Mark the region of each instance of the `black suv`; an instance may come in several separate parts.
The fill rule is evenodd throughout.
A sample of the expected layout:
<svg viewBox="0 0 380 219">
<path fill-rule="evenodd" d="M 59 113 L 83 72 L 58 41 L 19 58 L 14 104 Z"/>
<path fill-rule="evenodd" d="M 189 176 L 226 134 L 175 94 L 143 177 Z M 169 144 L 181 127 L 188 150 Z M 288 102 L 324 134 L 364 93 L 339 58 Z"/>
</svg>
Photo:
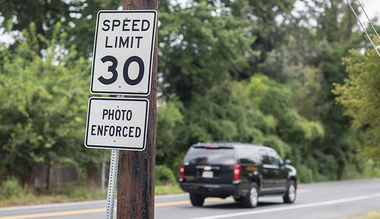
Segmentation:
<svg viewBox="0 0 380 219">
<path fill-rule="evenodd" d="M 190 199 L 193 206 L 202 206 L 206 197 L 218 197 L 225 198 L 232 195 L 236 201 L 242 202 L 244 206 L 253 208 L 257 206 L 259 196 L 272 195 L 282 195 L 285 203 L 293 203 L 296 198 L 297 183 L 296 170 L 291 164 L 289 160 L 283 161 L 276 151 L 268 147 L 249 144 L 233 143 L 199 143 L 190 147 L 185 156 L 184 161 L 181 166 L 180 177 L 180 184 L 182 189 L 186 192 L 190 193 Z"/>
</svg>

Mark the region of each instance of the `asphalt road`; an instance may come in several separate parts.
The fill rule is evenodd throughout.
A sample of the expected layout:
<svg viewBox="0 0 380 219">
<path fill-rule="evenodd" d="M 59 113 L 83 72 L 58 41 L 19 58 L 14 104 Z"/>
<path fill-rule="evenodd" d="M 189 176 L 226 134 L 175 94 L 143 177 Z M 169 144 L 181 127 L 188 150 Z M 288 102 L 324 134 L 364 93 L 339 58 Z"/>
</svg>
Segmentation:
<svg viewBox="0 0 380 219">
<path fill-rule="evenodd" d="M 297 201 L 293 204 L 283 204 L 281 197 L 266 197 L 260 198 L 260 203 L 258 207 L 254 209 L 247 209 L 242 207 L 230 198 L 224 200 L 212 198 L 206 199 L 205 207 L 197 208 L 191 206 L 186 194 L 156 197 L 155 215 L 157 219 L 209 219 L 230 218 L 243 219 L 247 218 L 264 219 L 292 218 L 293 219 L 314 219 L 345 218 L 366 213 L 369 211 L 380 209 L 380 179 L 371 179 L 367 180 L 356 180 L 335 182 L 308 184 L 299 185 Z M 39 218 L 62 219 L 105 219 L 105 201 L 95 201 L 93 202 L 85 202 L 31 206 L 22 207 L 0 208 L 0 219 L 20 219 Z"/>
</svg>

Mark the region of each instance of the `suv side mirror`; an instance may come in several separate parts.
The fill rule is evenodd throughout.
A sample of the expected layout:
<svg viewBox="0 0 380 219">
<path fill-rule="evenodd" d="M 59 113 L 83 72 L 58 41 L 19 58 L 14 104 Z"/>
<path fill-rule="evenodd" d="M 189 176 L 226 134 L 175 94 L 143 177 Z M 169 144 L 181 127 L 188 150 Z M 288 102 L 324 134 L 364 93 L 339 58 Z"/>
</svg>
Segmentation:
<svg viewBox="0 0 380 219">
<path fill-rule="evenodd" d="M 291 160 L 289 159 L 285 159 L 285 164 L 290 165 L 291 164 Z"/>
</svg>

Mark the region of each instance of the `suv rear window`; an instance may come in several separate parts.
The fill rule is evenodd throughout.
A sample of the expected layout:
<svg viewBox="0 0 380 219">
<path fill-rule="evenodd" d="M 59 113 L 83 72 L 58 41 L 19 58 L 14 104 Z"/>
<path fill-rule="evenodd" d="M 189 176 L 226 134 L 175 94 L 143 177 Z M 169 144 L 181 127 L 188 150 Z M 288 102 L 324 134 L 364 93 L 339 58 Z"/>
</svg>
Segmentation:
<svg viewBox="0 0 380 219">
<path fill-rule="evenodd" d="M 197 147 L 192 147 L 188 152 L 184 158 L 184 162 L 188 162 L 190 164 L 197 164 L 214 165 L 218 164 L 219 165 L 231 165 L 235 164 L 234 152 L 233 148 L 224 148 L 212 149 Z"/>
</svg>

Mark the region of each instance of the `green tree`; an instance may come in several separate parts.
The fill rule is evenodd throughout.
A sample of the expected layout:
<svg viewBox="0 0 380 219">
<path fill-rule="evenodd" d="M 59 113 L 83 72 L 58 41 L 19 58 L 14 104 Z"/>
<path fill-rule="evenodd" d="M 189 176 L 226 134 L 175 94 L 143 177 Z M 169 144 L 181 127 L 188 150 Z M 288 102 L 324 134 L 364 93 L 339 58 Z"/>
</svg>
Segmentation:
<svg viewBox="0 0 380 219">
<path fill-rule="evenodd" d="M 335 84 L 334 94 L 337 95 L 336 101 L 345 108 L 345 114 L 353 118 L 353 127 L 357 130 L 361 130 L 365 132 L 367 141 L 366 144 L 369 147 L 364 148 L 364 154 L 380 162 L 380 123 L 379 119 L 380 113 L 380 99 L 379 95 L 380 85 L 380 77 L 377 70 L 380 68 L 379 58 L 376 53 L 372 48 L 368 48 L 364 55 L 358 50 L 351 50 L 350 55 L 344 59 L 348 76 L 344 83 L 339 84 Z"/>
<path fill-rule="evenodd" d="M 33 166 L 49 165 L 53 162 L 69 163 L 79 168 L 89 168 L 100 162 L 104 152 L 85 149 L 83 145 L 84 130 L 86 118 L 87 102 L 89 95 L 88 88 L 89 80 L 88 73 L 90 72 L 88 60 L 83 58 L 77 59 L 75 48 L 67 49 L 63 46 L 68 35 L 59 32 L 61 28 L 58 24 L 52 33 L 52 40 L 48 40 L 41 35 L 36 33 L 36 28 L 33 23 L 28 31 L 24 31 L 25 40 L 20 40 L 17 47 L 14 51 L 8 49 L 0 73 L 0 94 L 4 97 L 1 102 L 0 107 L 0 166 L 4 167 L 0 176 L 13 175 L 21 178 L 23 182 L 28 182 L 30 171 Z M 40 50 L 40 42 L 44 42 L 46 49 Z M 43 57 L 38 56 L 42 50 Z"/>
<path fill-rule="evenodd" d="M 318 23 L 318 34 L 321 39 L 325 39 L 329 42 L 343 42 L 350 39 L 354 35 L 353 28 L 356 26 L 357 22 L 356 18 L 352 12 L 350 6 L 343 0 L 314 0 L 315 5 L 312 11 Z M 355 11 L 360 15 L 360 12 L 356 9 L 358 9 L 358 4 L 354 0 L 351 4 Z"/>
<path fill-rule="evenodd" d="M 171 97 L 176 96 L 187 105 L 195 95 L 204 94 L 214 85 L 230 78 L 230 74 L 233 74 L 247 67 L 247 60 L 245 56 L 251 55 L 250 45 L 255 38 L 248 35 L 247 22 L 236 19 L 232 16 L 227 14 L 219 7 L 215 7 L 208 5 L 203 1 L 188 8 L 173 7 L 167 12 L 160 13 L 159 54 L 159 70 L 162 80 L 161 89 L 165 97 Z"/>
<path fill-rule="evenodd" d="M 292 62 L 286 62 L 290 66 L 283 67 L 284 71 L 283 75 L 287 76 L 285 82 L 295 89 L 300 89 L 296 98 L 299 102 L 297 108 L 300 113 L 308 119 L 319 120 L 323 125 L 325 132 L 324 138 L 312 143 L 309 148 L 317 148 L 310 159 L 307 163 L 309 168 L 317 166 L 313 171 L 325 176 L 330 179 L 341 179 L 345 174 L 345 168 L 351 164 L 359 163 L 360 159 L 357 155 L 358 146 L 355 142 L 359 141 L 360 136 L 349 128 L 350 118 L 344 115 L 342 107 L 334 103 L 335 96 L 330 92 L 333 88 L 333 83 L 342 83 L 347 76 L 344 67 L 341 63 L 341 59 L 348 54 L 348 49 L 362 45 L 363 38 L 358 33 L 354 31 L 356 21 L 348 5 L 343 1 L 323 1 L 316 0 L 311 2 L 312 7 L 305 18 L 309 20 L 313 20 L 318 23 L 314 26 L 312 25 L 302 28 L 301 35 L 307 37 L 300 38 L 299 34 L 292 33 L 297 43 L 300 41 L 308 42 L 304 48 L 311 48 L 306 50 L 299 47 L 291 47 L 283 53 L 291 58 L 288 59 Z M 332 166 L 327 170 L 321 163 L 313 160 L 324 160 Z M 305 55 L 306 59 L 296 57 L 293 53 Z M 359 165 L 355 165 L 358 167 L 356 171 L 360 171 Z M 295 64 L 298 68 L 290 67 Z M 288 44 L 286 48 L 288 48 L 293 44 Z M 335 159 L 326 159 L 331 156 Z M 354 8 L 358 7 L 354 4 Z"/>
<path fill-rule="evenodd" d="M 15 31 L 22 32 L 23 30 L 28 28 L 31 22 L 35 23 L 36 29 L 36 33 L 42 35 L 47 39 L 51 39 L 56 23 L 58 22 L 62 23 L 60 31 L 68 33 L 68 37 L 65 43 L 65 45 L 69 47 L 75 44 L 78 54 L 88 56 L 92 50 L 96 16 L 98 11 L 102 9 L 117 9 L 121 4 L 121 0 L 73 0 L 69 1 L 63 0 L 52 0 L 46 1 L 38 0 L 34 1 L 18 0 L 0 0 L 0 8 L 7 10 L 1 10 L 0 14 L 5 20 L 2 25 L 9 32 Z M 43 49 L 45 45 L 41 40 L 38 45 Z"/>
</svg>

